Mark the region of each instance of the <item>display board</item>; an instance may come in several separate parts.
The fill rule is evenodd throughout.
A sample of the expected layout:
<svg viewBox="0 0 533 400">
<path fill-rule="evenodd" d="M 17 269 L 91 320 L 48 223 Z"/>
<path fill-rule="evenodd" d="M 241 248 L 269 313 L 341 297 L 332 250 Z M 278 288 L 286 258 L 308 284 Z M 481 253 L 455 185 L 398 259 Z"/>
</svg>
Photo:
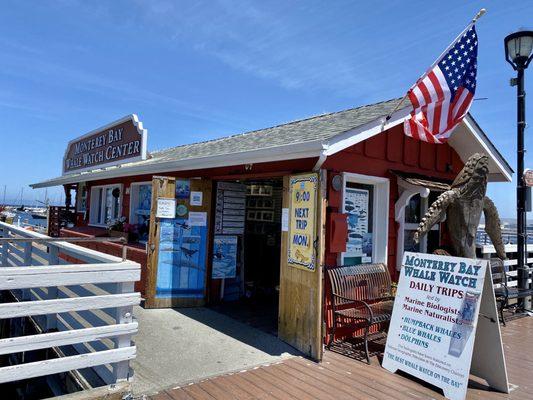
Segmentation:
<svg viewBox="0 0 533 400">
<path fill-rule="evenodd" d="M 212 265 L 212 278 L 217 279 L 236 278 L 238 238 L 239 237 L 230 235 L 215 235 L 214 240 L 214 245 Z"/>
<path fill-rule="evenodd" d="M 204 294 L 206 263 L 207 235 L 207 225 L 192 225 L 187 217 L 161 220 L 159 244 L 159 250 L 156 292 L 156 298 L 186 297 L 195 298 L 203 298 Z"/>
<path fill-rule="evenodd" d="M 245 220 L 246 188 L 245 184 L 234 182 L 217 182 L 216 204 L 215 219 L 215 234 L 221 234 L 240 235 L 244 234 Z"/>
<path fill-rule="evenodd" d="M 146 307 L 151 308 L 184 306 L 200 306 L 205 304 L 208 256 L 209 219 L 211 192 L 211 181 L 200 179 L 178 179 L 171 177 L 153 177 L 152 188 L 152 209 L 150 215 L 150 227 L 148 247 L 148 270 L 146 296 Z M 174 207 L 173 213 L 168 210 L 170 202 L 165 205 L 167 211 L 161 214 L 157 214 L 158 208 L 157 199 L 171 199 Z M 202 192 L 202 206 L 191 204 L 191 192 Z"/>
<path fill-rule="evenodd" d="M 373 203 L 373 186 L 348 182 L 344 191 L 343 206 L 344 213 L 347 215 L 348 229 L 348 237 L 346 245 L 346 250 L 343 255 L 343 265 L 357 265 L 372 262 L 373 242 L 372 244 L 373 232 L 372 225 Z"/>
<path fill-rule="evenodd" d="M 484 358 L 484 363 L 491 366 L 489 370 L 476 368 L 481 378 L 485 378 L 490 385 L 499 390 L 507 392 L 508 388 L 506 371 L 497 312 L 488 260 L 481 260 L 405 252 L 404 256 L 382 366 L 392 372 L 401 370 L 443 389 L 445 396 L 451 400 L 465 399 L 472 365 L 478 367 L 480 358 Z M 483 329 L 477 329 L 481 308 L 483 312 Z M 474 345 L 476 341 L 483 343 L 483 348 L 475 347 L 480 350 L 473 356 Z"/>
<path fill-rule="evenodd" d="M 288 232 L 289 236 L 287 259 L 290 266 L 304 269 L 310 271 L 314 271 L 316 267 L 315 243 L 316 237 L 316 202 L 318 186 L 318 175 L 315 173 L 290 177 L 289 186 L 290 205 L 289 208 L 289 228 Z"/>
</svg>

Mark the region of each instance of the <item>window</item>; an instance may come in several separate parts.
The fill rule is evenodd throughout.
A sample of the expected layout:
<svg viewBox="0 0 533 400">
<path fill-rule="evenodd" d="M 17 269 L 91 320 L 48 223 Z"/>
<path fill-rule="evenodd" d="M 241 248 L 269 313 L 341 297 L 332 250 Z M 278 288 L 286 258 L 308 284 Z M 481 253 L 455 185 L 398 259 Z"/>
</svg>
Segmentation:
<svg viewBox="0 0 533 400">
<path fill-rule="evenodd" d="M 414 243 L 414 235 L 430 204 L 434 202 L 441 193 L 437 191 L 432 191 L 422 186 L 414 185 L 399 179 L 398 184 L 400 192 L 400 196 L 395 205 L 395 219 L 398 224 L 397 238 L 396 267 L 400 270 L 404 251 L 408 251 L 426 253 L 431 253 L 440 246 L 440 224 L 433 226 L 429 233 L 420 239 L 419 243 Z"/>
<path fill-rule="evenodd" d="M 81 213 L 86 212 L 87 194 L 87 186 L 85 182 L 80 182 L 78 185 L 76 193 L 76 206 L 77 212 Z"/>
<path fill-rule="evenodd" d="M 404 251 L 420 252 L 425 253 L 431 253 L 439 247 L 440 225 L 438 224 L 434 225 L 428 234 L 422 237 L 418 245 L 414 242 L 413 238 L 421 220 L 427 211 L 428 205 L 433 203 L 440 194 L 431 190 L 428 197 L 422 198 L 419 193 L 411 197 L 406 207 L 405 212 L 405 219 L 404 228 L 405 232 L 403 245 Z"/>
<path fill-rule="evenodd" d="M 369 263 L 386 263 L 388 238 L 387 232 L 388 228 L 389 198 L 389 179 L 356 174 L 345 173 L 343 191 L 343 211 L 348 217 L 348 235 L 346 253 L 341 253 L 340 260 L 341 265 L 355 265 Z"/>
<path fill-rule="evenodd" d="M 107 185 L 105 186 L 96 186 L 91 188 L 90 207 L 90 225 L 104 226 L 109 222 L 118 219 L 121 213 L 122 185 Z"/>
<path fill-rule="evenodd" d="M 134 225 L 139 237 L 139 241 L 146 242 L 148 237 L 151 207 L 152 183 L 150 182 L 142 182 L 140 183 L 132 183 L 130 187 L 130 215 L 129 222 Z"/>
</svg>

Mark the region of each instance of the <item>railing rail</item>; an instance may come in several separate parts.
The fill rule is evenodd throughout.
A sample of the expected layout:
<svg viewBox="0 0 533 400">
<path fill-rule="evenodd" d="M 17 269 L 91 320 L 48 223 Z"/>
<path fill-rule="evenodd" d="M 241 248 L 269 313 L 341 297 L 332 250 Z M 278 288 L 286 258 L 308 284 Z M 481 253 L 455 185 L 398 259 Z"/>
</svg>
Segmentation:
<svg viewBox="0 0 533 400">
<path fill-rule="evenodd" d="M 504 261 L 504 266 L 506 266 L 508 270 L 507 275 L 509 278 L 508 287 L 516 287 L 518 284 L 517 278 L 518 274 L 517 267 L 518 263 L 517 256 L 517 244 L 506 244 L 505 249 L 508 259 Z M 531 275 L 533 271 L 533 244 L 528 244 L 526 248 L 526 260 L 528 275 L 528 282 L 531 286 L 532 280 Z M 493 245 L 478 245 L 477 247 L 483 258 L 488 259 L 496 256 L 496 251 Z"/>
<path fill-rule="evenodd" d="M 136 348 L 131 339 L 138 329 L 137 322 L 133 321 L 133 306 L 140 304 L 140 294 L 133 291 L 134 282 L 140 279 L 140 264 L 68 243 L 65 239 L 53 238 L 5 223 L 0 222 L 0 290 L 11 293 L 13 301 L 0 303 L 0 319 L 29 318 L 34 322 L 36 334 L 4 338 L 0 339 L 0 355 L 9 355 L 11 365 L 0 367 L 0 383 L 72 371 L 82 374 L 89 367 L 104 385 L 127 380 L 131 377 L 129 361 L 136 357 Z M 56 350 L 58 358 L 22 363 L 20 353 L 49 348 Z M 73 258 L 80 263 L 72 263 Z"/>
</svg>

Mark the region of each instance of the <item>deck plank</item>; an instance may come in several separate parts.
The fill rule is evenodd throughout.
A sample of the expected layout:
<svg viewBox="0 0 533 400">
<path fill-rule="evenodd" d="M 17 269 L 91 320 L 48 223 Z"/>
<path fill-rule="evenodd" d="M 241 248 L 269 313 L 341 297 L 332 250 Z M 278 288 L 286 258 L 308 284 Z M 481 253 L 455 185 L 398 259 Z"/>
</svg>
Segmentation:
<svg viewBox="0 0 533 400">
<path fill-rule="evenodd" d="M 171 397 L 151 397 L 150 400 L 192 400 L 233 399 L 237 400 L 270 399 L 284 400 L 297 398 L 303 400 L 383 399 L 406 400 L 410 399 L 441 400 L 445 399 L 439 390 L 420 381 L 398 374 L 392 374 L 380 367 L 376 360 L 371 365 L 331 351 L 325 351 L 323 363 L 317 363 L 301 357 L 295 357 L 273 365 L 264 366 L 241 372 L 216 377 L 197 383 L 165 392 Z M 501 399 L 524 400 L 533 399 L 533 383 L 530 383 L 533 366 L 533 358 L 527 350 L 533 347 L 533 318 L 527 317 L 508 322 L 507 326 L 501 328 L 509 378 L 512 390 L 509 394 L 494 392 L 480 384 L 473 378 L 468 390 L 467 400 L 497 400 Z"/>
</svg>

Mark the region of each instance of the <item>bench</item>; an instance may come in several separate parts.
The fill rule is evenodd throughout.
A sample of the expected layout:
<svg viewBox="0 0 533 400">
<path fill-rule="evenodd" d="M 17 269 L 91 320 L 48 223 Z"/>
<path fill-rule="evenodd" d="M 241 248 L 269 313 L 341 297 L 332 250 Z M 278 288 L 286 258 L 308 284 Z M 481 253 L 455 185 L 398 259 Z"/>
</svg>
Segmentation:
<svg viewBox="0 0 533 400">
<path fill-rule="evenodd" d="M 388 268 L 383 264 L 362 264 L 364 265 L 326 267 L 331 290 L 331 303 L 333 315 L 333 323 L 328 348 L 333 343 L 336 331 L 338 327 L 364 328 L 363 338 L 367 363 L 371 364 L 368 348 L 368 339 L 370 327 L 379 324 L 390 322 L 394 299 L 392 295 L 392 283 Z"/>
<path fill-rule="evenodd" d="M 493 258 L 490 260 L 492 280 L 495 287 L 495 296 L 498 306 L 501 320 L 504 326 L 506 325 L 503 310 L 509 307 L 509 300 L 516 299 L 522 299 L 533 295 L 533 289 L 524 289 L 516 287 L 508 287 L 508 281 L 507 268 L 502 260 L 498 258 Z"/>
</svg>

